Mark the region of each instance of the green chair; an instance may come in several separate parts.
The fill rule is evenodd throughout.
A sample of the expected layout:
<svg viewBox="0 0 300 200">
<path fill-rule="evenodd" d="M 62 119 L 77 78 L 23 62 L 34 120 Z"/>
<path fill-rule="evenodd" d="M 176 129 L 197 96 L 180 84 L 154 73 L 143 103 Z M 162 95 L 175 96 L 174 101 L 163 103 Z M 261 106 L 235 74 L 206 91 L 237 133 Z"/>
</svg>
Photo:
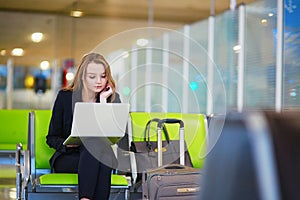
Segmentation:
<svg viewBox="0 0 300 200">
<path fill-rule="evenodd" d="M 146 123 L 151 119 L 156 118 L 161 118 L 159 119 L 168 118 L 175 118 L 183 120 L 184 124 L 185 140 L 191 159 L 194 168 L 202 168 L 204 164 L 205 160 L 207 132 L 207 122 L 205 114 L 199 114 L 167 113 L 159 113 L 151 112 L 153 113 L 143 112 L 130 112 L 131 120 L 131 126 L 129 134 L 132 141 L 144 141 L 144 131 Z M 167 124 L 166 126 L 171 140 L 174 139 L 179 139 L 179 125 L 173 125 Z M 151 137 L 149 138 L 153 141 L 157 141 L 157 135 L 156 130 L 152 130 L 155 132 L 150 132 Z"/>
<path fill-rule="evenodd" d="M 28 115 L 30 111 L 30 110 L 13 109 L 11 110 L 7 109 L 4 109 L 0 110 L 0 164 L 9 165 L 14 165 L 15 163 L 15 158 L 16 144 L 20 143 L 22 144 L 24 149 L 27 149 L 27 141 L 28 119 Z"/>
<path fill-rule="evenodd" d="M 19 197 L 32 200 L 37 199 L 78 199 L 78 175 L 69 173 L 50 173 L 50 167 L 49 160 L 54 152 L 54 149 L 49 148 L 46 142 L 46 136 L 48 132 L 48 129 L 51 116 L 51 110 L 36 110 L 30 113 L 29 120 L 30 124 L 29 129 L 30 140 L 30 145 L 28 150 L 30 155 L 30 159 L 25 159 L 24 165 L 25 169 L 24 171 L 25 177 L 22 177 L 23 183 L 17 187 L 18 195 Z M 116 174 L 112 174 L 111 179 L 111 193 L 124 193 L 124 199 L 128 199 L 130 194 L 129 189 L 130 181 L 124 176 Z"/>
</svg>

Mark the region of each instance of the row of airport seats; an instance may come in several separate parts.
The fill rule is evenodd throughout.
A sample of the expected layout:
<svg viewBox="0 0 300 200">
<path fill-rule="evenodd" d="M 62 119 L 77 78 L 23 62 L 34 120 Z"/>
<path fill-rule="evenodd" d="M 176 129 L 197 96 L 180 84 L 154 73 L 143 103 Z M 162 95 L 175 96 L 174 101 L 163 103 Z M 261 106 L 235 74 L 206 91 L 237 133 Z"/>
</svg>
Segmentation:
<svg viewBox="0 0 300 200">
<path fill-rule="evenodd" d="M 54 152 L 46 143 L 46 137 L 51 116 L 51 110 L 22 110 L 24 117 L 18 120 L 24 126 L 17 126 L 23 131 L 19 131 L 20 136 L 10 138 L 11 152 L 16 152 L 17 166 L 16 164 L 17 199 L 51 199 L 55 198 L 60 199 L 78 199 L 77 174 L 61 174 L 50 173 L 49 159 Z M 128 125 L 128 135 L 129 140 L 128 145 L 132 141 L 138 141 L 143 140 L 143 135 L 145 126 L 148 121 L 153 118 L 177 118 L 184 120 L 185 130 L 185 138 L 192 163 L 195 168 L 202 168 L 205 162 L 204 157 L 206 147 L 207 133 L 207 119 L 205 115 L 201 114 L 164 113 L 163 113 L 131 112 Z M 122 174 L 112 174 L 111 178 L 112 182 L 111 198 L 116 199 L 130 199 L 130 195 L 132 188 L 134 173 L 129 173 L 130 176 Z M 178 132 L 179 127 L 175 125 L 166 125 L 170 135 L 170 139 L 175 139 L 179 137 Z M 7 140 L 6 134 L 11 133 L 14 135 L 9 129 L 13 129 L 17 124 L 16 120 L 13 124 L 7 123 L 4 136 L 1 129 L 0 136 Z M 15 110 L 5 110 L 8 116 L 14 119 L 17 119 L 13 115 L 19 111 Z M 2 123 L 2 118 L 6 118 L 4 113 L 0 118 Z M 127 152 L 127 156 L 133 152 Z"/>
<path fill-rule="evenodd" d="M 0 187 L 14 186 L 16 181 L 13 181 L 16 175 L 16 173 L 13 167 L 15 164 L 15 159 L 16 143 L 22 143 L 24 148 L 27 149 L 27 140 L 28 120 L 28 116 L 29 110 L 0 110 L 0 163 L 1 167 L 0 172 L 0 180 L 4 180 L 0 182 Z M 5 184 L 4 182 L 5 179 Z"/>
<path fill-rule="evenodd" d="M 128 133 L 134 136 L 131 140 L 141 140 L 145 124 L 149 119 L 157 117 L 162 118 L 170 117 L 184 119 L 186 140 L 194 167 L 202 168 L 203 174 L 199 199 L 221 199 L 225 200 L 246 199 L 276 200 L 285 199 L 291 200 L 299 199 L 298 187 L 300 183 L 300 175 L 299 171 L 300 161 L 300 129 L 299 122 L 300 110 L 279 113 L 267 111 L 236 113 L 229 113 L 225 116 L 211 116 L 207 118 L 203 115 L 199 114 L 157 113 L 134 112 L 130 113 L 130 120 Z M 19 145 L 17 157 L 24 157 L 17 166 L 17 179 L 20 183 L 17 193 L 22 194 L 21 199 L 77 199 L 77 174 L 50 174 L 49 159 L 53 152 L 45 143 L 45 139 L 51 114 L 51 111 L 36 110 L 30 113 L 30 118 L 25 120 L 29 125 L 30 137 L 28 141 L 24 140 L 24 151 Z M 112 180 L 113 186 L 121 195 L 119 199 L 130 199 L 132 184 L 125 177 L 117 175 L 111 175 L 121 180 Z M 167 127 L 171 134 L 172 139 L 176 134 L 175 127 Z M 1 121 L 9 124 L 10 120 L 5 122 L 6 117 L 1 115 Z M 207 156 L 202 158 L 204 151 Z M 209 122 L 208 129 L 205 121 Z M 189 135 L 196 132 L 196 136 Z M 12 144 L 19 141 L 15 140 Z M 120 184 L 118 188 L 116 183 Z M 17 124 L 16 120 L 13 125 Z"/>
</svg>

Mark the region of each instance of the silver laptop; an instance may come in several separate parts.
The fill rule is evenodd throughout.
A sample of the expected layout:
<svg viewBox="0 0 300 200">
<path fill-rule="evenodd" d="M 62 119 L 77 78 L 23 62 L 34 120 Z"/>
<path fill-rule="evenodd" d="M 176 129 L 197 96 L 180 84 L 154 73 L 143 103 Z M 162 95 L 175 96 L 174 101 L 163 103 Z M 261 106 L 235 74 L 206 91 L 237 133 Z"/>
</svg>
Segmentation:
<svg viewBox="0 0 300 200">
<path fill-rule="evenodd" d="M 63 145 L 74 144 L 81 144 L 80 138 L 99 137 L 107 137 L 111 138 L 115 137 L 119 138 L 124 136 L 126 127 L 128 121 L 129 115 L 129 104 L 125 103 L 89 103 L 79 102 L 75 104 L 73 117 L 72 127 L 70 136 L 64 141 Z"/>
</svg>

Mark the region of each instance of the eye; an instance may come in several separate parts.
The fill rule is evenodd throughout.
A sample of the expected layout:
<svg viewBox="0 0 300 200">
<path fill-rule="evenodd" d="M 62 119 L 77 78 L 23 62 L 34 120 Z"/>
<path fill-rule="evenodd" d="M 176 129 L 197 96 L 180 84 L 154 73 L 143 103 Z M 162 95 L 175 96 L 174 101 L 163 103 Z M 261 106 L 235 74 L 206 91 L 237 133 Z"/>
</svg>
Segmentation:
<svg viewBox="0 0 300 200">
<path fill-rule="evenodd" d="M 106 78 L 106 75 L 101 75 L 101 78 Z"/>
<path fill-rule="evenodd" d="M 90 75 L 88 76 L 90 79 L 94 79 L 96 77 L 94 75 Z"/>
</svg>

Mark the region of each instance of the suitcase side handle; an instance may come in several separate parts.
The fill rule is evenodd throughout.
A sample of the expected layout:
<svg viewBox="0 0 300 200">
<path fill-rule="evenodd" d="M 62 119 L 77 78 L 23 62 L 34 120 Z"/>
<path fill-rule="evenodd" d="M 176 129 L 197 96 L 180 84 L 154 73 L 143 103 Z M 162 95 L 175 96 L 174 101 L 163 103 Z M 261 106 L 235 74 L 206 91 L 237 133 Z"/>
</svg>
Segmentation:
<svg viewBox="0 0 300 200">
<path fill-rule="evenodd" d="M 158 122 L 158 128 L 161 128 L 164 123 L 173 124 L 177 123 L 180 124 L 180 128 L 183 128 L 184 126 L 184 122 L 182 120 L 173 118 L 165 118 L 167 119 L 163 119 Z"/>
</svg>

